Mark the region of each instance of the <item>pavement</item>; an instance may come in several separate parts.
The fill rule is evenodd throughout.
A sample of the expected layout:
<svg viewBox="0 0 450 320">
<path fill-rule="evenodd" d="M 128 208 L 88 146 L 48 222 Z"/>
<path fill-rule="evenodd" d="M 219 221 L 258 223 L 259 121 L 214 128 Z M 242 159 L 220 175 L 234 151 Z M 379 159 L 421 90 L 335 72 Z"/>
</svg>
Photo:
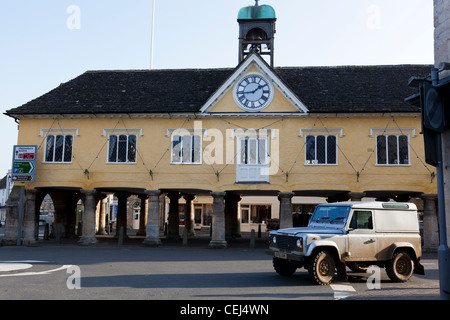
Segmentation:
<svg viewBox="0 0 450 320">
<path fill-rule="evenodd" d="M 247 248 L 251 247 L 260 248 L 267 248 L 269 231 L 261 231 L 260 235 L 256 230 L 252 236 L 252 232 L 241 232 L 241 237 L 227 238 L 228 248 Z M 195 236 L 188 236 L 186 246 L 193 247 L 208 247 L 211 238 L 209 228 L 203 228 L 200 230 L 195 230 L 196 234 Z M 40 227 L 39 237 L 35 246 L 75 245 L 77 244 L 79 238 L 63 238 L 59 243 L 55 239 L 45 240 L 43 238 L 44 228 Z M 136 234 L 137 230 L 129 229 L 131 230 L 127 230 L 127 235 L 123 242 L 123 246 L 142 246 L 142 241 L 146 238 L 143 236 L 137 236 Z M 119 246 L 118 238 L 113 234 L 109 235 L 97 235 L 96 238 L 98 242 L 95 246 Z M 183 246 L 183 240 L 182 238 L 184 227 L 180 227 L 180 239 L 167 239 L 161 231 L 160 236 L 163 246 Z M 4 234 L 4 226 L 0 228 L 0 244 Z"/>
</svg>

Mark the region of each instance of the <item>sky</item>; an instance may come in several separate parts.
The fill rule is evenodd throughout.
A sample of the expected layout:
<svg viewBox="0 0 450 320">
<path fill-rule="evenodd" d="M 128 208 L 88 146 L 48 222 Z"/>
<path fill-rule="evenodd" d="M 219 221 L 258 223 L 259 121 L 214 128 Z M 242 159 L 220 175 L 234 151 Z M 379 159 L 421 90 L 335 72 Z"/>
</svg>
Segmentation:
<svg viewBox="0 0 450 320">
<path fill-rule="evenodd" d="M 150 69 L 153 51 L 153 69 L 232 68 L 238 65 L 238 30 L 237 15 L 240 8 L 254 4 L 254 0 L 156 0 L 153 46 L 152 50 L 152 16 L 153 0 L 2 0 L 0 4 L 0 161 L 0 178 L 4 176 L 11 167 L 13 146 L 17 143 L 18 126 L 13 119 L 4 115 L 5 111 L 22 105 L 42 95 L 89 70 L 121 70 Z M 434 64 L 433 23 L 433 0 L 260 0 L 260 4 L 270 5 L 276 10 L 277 19 L 275 41 L 275 67 L 291 66 L 384 65 L 409 64 Z"/>
</svg>

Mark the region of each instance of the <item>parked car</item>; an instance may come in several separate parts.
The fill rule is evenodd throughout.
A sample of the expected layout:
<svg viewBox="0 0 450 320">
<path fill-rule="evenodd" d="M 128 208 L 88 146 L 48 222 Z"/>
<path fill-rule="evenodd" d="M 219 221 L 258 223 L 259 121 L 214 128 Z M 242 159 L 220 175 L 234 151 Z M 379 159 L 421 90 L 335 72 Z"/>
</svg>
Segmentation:
<svg viewBox="0 0 450 320">
<path fill-rule="evenodd" d="M 390 279 L 395 282 L 405 282 L 409 280 L 413 273 L 424 274 L 424 267 L 420 264 L 421 254 L 421 237 L 419 231 L 419 224 L 416 205 L 409 203 L 358 202 L 360 203 L 322 204 L 317 207 L 307 227 L 282 229 L 272 231 L 269 235 L 270 244 L 267 253 L 273 256 L 273 265 L 276 272 L 284 276 L 292 275 L 298 268 L 305 267 L 309 272 L 310 276 L 317 284 L 326 285 L 331 283 L 337 271 L 338 276 L 346 278 L 346 266 L 355 271 L 363 271 L 371 265 L 377 265 L 385 268 Z"/>
<path fill-rule="evenodd" d="M 278 230 L 280 227 L 280 223 L 279 219 L 267 219 L 266 224 L 267 231 L 268 230 Z"/>
</svg>

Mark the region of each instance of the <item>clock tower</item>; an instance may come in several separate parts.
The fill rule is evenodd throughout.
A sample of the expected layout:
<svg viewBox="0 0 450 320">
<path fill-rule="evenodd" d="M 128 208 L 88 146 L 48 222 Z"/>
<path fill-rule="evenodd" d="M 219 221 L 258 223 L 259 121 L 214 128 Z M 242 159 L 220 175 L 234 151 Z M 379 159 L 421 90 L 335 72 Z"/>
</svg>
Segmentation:
<svg viewBox="0 0 450 320">
<path fill-rule="evenodd" d="M 239 63 L 243 61 L 249 53 L 255 52 L 261 55 L 266 55 L 270 57 L 270 64 L 272 68 L 274 65 L 274 42 L 276 15 L 274 9 L 268 5 L 259 5 L 259 0 L 255 0 L 255 5 L 242 8 L 239 12 L 238 16 L 239 30 Z"/>
</svg>

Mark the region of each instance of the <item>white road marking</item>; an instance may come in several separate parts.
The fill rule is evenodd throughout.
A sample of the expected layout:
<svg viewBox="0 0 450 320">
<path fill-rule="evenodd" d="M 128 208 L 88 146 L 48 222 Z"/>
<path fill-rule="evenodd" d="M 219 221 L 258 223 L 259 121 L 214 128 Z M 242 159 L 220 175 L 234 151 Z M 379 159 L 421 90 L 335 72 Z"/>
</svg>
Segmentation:
<svg viewBox="0 0 450 320">
<path fill-rule="evenodd" d="M 330 286 L 334 291 L 334 298 L 339 300 L 340 299 L 346 298 L 351 296 L 357 291 L 351 285 L 347 285 L 331 284 Z"/>
<path fill-rule="evenodd" d="M 33 260 L 15 260 L 11 261 L 0 261 L 0 263 L 49 263 L 49 261 Z"/>
<path fill-rule="evenodd" d="M 22 270 L 28 269 L 32 267 L 33 265 L 27 262 L 36 263 L 46 263 L 46 261 L 30 260 L 25 260 L 21 261 L 8 261 L 0 262 L 0 272 L 6 272 Z M 17 277 L 22 276 L 43 275 L 47 275 L 52 273 L 70 268 L 73 265 L 64 265 L 54 269 L 37 272 L 27 272 L 12 274 L 0 274 L 0 277 Z"/>
<path fill-rule="evenodd" d="M 32 265 L 27 263 L 6 263 L 0 262 L 0 272 L 7 272 L 21 270 L 28 269 L 32 267 Z"/>
</svg>

